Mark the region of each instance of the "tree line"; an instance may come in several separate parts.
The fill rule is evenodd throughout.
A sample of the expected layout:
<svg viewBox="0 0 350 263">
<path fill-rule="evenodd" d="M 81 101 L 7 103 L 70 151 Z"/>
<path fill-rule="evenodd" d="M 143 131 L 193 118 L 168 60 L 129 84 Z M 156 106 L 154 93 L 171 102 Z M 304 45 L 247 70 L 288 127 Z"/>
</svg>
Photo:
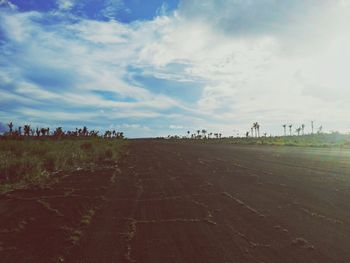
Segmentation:
<svg viewBox="0 0 350 263">
<path fill-rule="evenodd" d="M 15 128 L 13 122 L 7 124 L 9 131 L 4 133 L 4 136 L 17 137 L 22 137 L 20 136 L 29 137 L 94 137 L 113 138 L 120 139 L 124 138 L 124 133 L 119 131 L 111 130 L 107 130 L 103 133 L 97 130 L 90 130 L 85 126 L 82 128 L 77 128 L 74 130 L 65 130 L 61 127 L 57 127 L 52 130 L 48 127 L 44 127 L 38 128 L 40 127 L 33 128 L 28 124 Z"/>
</svg>

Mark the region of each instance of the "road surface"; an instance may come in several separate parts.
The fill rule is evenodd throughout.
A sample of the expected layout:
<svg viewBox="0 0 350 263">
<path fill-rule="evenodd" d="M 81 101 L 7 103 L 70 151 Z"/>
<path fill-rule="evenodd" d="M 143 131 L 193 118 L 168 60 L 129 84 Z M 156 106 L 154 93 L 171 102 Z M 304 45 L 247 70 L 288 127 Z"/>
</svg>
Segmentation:
<svg viewBox="0 0 350 263">
<path fill-rule="evenodd" d="M 128 149 L 117 163 L 105 165 L 93 170 L 79 170 L 60 176 L 59 182 L 45 188 L 14 191 L 0 198 L 0 262 L 77 262 L 92 263 L 133 262 L 148 263 L 181 262 L 266 262 L 350 262 L 350 150 L 262 146 L 247 146 L 143 140 L 131 142 Z"/>
</svg>

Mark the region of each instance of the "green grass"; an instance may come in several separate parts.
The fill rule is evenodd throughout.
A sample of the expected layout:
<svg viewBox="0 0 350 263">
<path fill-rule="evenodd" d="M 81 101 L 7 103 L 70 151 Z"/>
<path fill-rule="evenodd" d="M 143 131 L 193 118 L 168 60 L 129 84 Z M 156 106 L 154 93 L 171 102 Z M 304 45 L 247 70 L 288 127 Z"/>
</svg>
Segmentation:
<svg viewBox="0 0 350 263">
<path fill-rule="evenodd" d="M 111 162 L 117 159 L 122 147 L 126 144 L 126 140 L 113 140 L 98 138 L 70 138 L 56 139 L 48 138 L 44 139 L 30 138 L 23 138 L 19 139 L 0 139 L 0 193 L 8 191 L 16 188 L 27 187 L 31 185 L 39 185 L 48 183 L 58 179 L 52 175 L 57 171 L 68 171 L 73 169 L 99 165 L 107 162 Z"/>
</svg>

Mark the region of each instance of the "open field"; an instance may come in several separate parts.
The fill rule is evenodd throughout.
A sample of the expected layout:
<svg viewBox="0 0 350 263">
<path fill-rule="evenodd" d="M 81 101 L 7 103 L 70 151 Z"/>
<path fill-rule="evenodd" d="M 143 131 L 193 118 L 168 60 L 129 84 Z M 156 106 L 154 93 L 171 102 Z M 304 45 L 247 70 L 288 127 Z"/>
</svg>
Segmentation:
<svg viewBox="0 0 350 263">
<path fill-rule="evenodd" d="M 96 166 L 99 163 L 107 162 L 116 159 L 121 148 L 125 144 L 124 140 L 107 139 L 90 137 L 81 137 L 61 138 L 61 139 L 46 137 L 25 137 L 23 136 L 19 138 L 0 137 L 0 193 L 4 193 L 13 189 L 30 187 L 34 185 L 39 186 L 53 183 L 60 178 L 56 175 L 60 172 L 65 172 L 79 168 Z"/>
<path fill-rule="evenodd" d="M 62 173 L 60 181 L 47 187 L 25 189 L 9 192 L 0 196 L 0 257 L 3 262 L 143 262 L 291 262 L 350 262 L 350 256 L 350 150 L 335 148 L 323 148 L 282 147 L 258 145 L 239 145 L 173 142 L 162 140 L 135 140 L 129 144 L 118 161 L 105 163 L 97 166 Z"/>
</svg>

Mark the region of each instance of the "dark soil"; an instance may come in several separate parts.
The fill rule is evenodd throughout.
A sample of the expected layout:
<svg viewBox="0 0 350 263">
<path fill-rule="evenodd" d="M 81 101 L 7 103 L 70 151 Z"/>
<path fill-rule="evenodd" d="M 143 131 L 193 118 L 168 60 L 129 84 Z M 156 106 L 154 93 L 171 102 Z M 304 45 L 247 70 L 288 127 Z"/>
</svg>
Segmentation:
<svg viewBox="0 0 350 263">
<path fill-rule="evenodd" d="M 0 262 L 89 262 L 103 263 L 122 262 L 158 263 L 171 262 L 291 262 L 350 262 L 350 151 L 337 149 L 319 149 L 264 146 L 249 146 L 185 143 L 146 140 L 132 142 L 117 164 L 104 164 L 96 170 L 79 170 L 66 174 L 59 174 L 59 183 L 43 188 L 17 190 L 0 197 Z"/>
</svg>

